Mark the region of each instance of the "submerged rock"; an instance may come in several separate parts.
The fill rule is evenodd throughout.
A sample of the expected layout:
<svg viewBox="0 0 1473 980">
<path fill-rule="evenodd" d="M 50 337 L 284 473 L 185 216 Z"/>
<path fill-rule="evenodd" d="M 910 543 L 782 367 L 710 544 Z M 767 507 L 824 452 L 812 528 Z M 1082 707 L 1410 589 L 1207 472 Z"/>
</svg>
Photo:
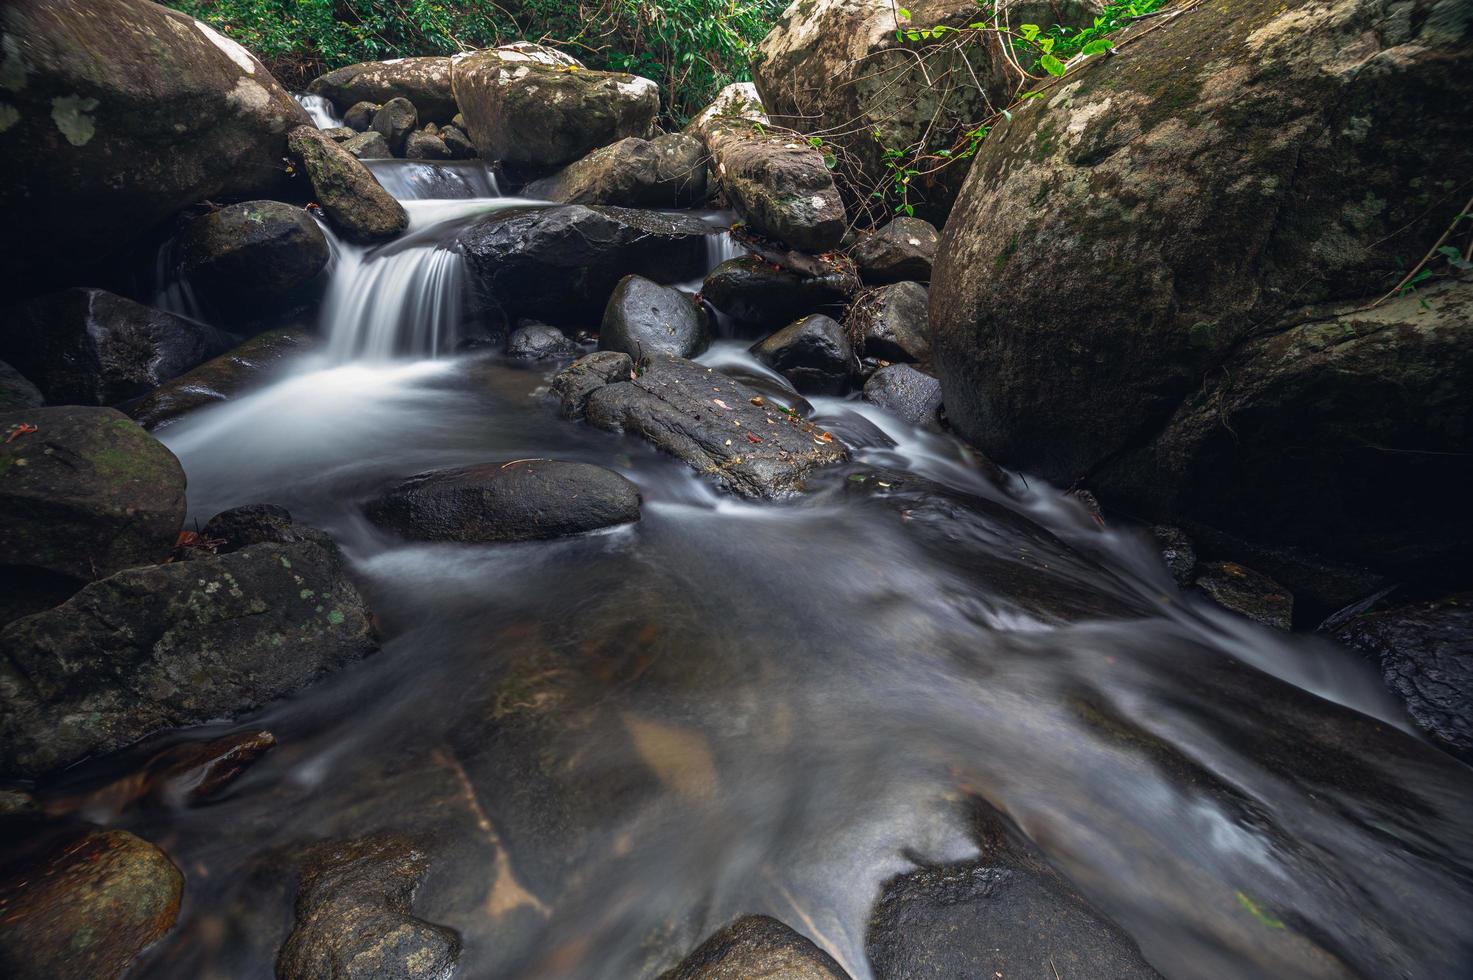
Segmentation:
<svg viewBox="0 0 1473 980">
<path fill-rule="evenodd" d="M 0 772 L 36 776 L 124 746 L 161 729 L 239 715 L 309 685 L 319 677 L 378 649 L 372 620 L 336 549 L 314 542 L 256 544 L 222 556 L 124 570 L 89 585 L 57 608 L 18 620 L 1 629 L 0 693 L 11 709 L 0 719 Z"/>
<path fill-rule="evenodd" d="M 236 397 L 261 384 L 270 373 L 292 357 L 310 350 L 316 345 L 316 338 L 301 329 L 283 328 L 258 335 L 225 354 L 221 355 L 162 385 L 130 407 L 127 413 L 146 429 L 154 429 L 173 421 L 197 408 Z"/>
<path fill-rule="evenodd" d="M 928 361 L 930 353 L 927 288 L 915 282 L 901 282 L 867 291 L 860 295 L 846 316 L 845 325 L 855 346 L 864 356 L 895 362 Z"/>
<path fill-rule="evenodd" d="M 81 835 L 48 839 L 0 874 L 0 962 L 11 980 L 109 980 L 122 976 L 145 948 L 168 932 L 178 918 L 184 878 L 167 856 L 155 846 L 124 830 L 96 830 Z"/>
<path fill-rule="evenodd" d="M 280 980 L 445 980 L 453 974 L 462 944 L 456 931 L 413 916 L 412 900 L 429 869 L 429 857 L 405 838 L 382 834 L 348 841 L 326 843 L 315 848 L 306 856 L 297 891 L 294 928 L 279 952 L 275 969 Z"/>
<path fill-rule="evenodd" d="M 808 939 L 774 918 L 763 915 L 747 915 L 739 918 L 712 935 L 673 969 L 661 975 L 660 980 L 800 980 L 849 980 L 849 975 L 834 959 Z"/>
<path fill-rule="evenodd" d="M 840 394 L 847 390 L 858 365 L 844 328 L 835 320 L 822 314 L 814 314 L 796 321 L 753 345 L 751 351 L 758 360 L 782 374 L 803 394 Z"/>
<path fill-rule="evenodd" d="M 626 355 L 603 351 L 575 362 L 552 385 L 561 398 L 564 415 L 584 418 L 601 429 L 639 434 L 659 448 L 683 460 L 735 493 L 750 497 L 776 497 L 801 491 L 806 477 L 814 468 L 847 460 L 848 448 L 828 433 L 774 405 L 754 389 L 720 373 L 690 361 L 667 355 L 648 356 L 633 366 Z"/>
<path fill-rule="evenodd" d="M 846 212 L 822 152 L 799 139 L 765 131 L 747 120 L 719 117 L 706 127 L 706 140 L 714 172 L 732 204 L 754 231 L 798 250 L 817 253 L 834 248 L 842 241 L 846 226 Z"/>
<path fill-rule="evenodd" d="M 860 239 L 850 252 L 861 277 L 868 285 L 882 285 L 907 281 L 928 282 L 940 239 L 935 226 L 921 219 L 902 216 L 894 219 L 885 225 Z"/>
<path fill-rule="evenodd" d="M 526 185 L 520 194 L 525 197 L 562 203 L 605 204 L 629 207 L 671 208 L 694 207 L 708 198 L 706 151 L 700 139 L 683 133 L 660 136 L 651 140 L 631 137 L 598 149 L 554 174 Z"/>
<path fill-rule="evenodd" d="M 0 32 L 6 40 L 1 62 L 0 154 L 6 173 L 0 184 L 0 212 L 6 216 L 0 235 L 0 273 L 7 296 L 28 295 L 58 279 L 57 285 L 75 285 L 79 263 L 120 254 L 170 215 L 203 199 L 273 196 L 283 185 L 286 132 L 311 121 L 307 114 L 246 49 L 187 15 L 144 0 L 12 0 L 0 6 Z"/>
<path fill-rule="evenodd" d="M 218 795 L 278 743 L 272 732 L 262 730 L 223 737 L 205 742 L 185 742 L 155 756 L 147 762 L 146 794 L 152 801 L 167 805 L 199 804 Z"/>
<path fill-rule="evenodd" d="M 404 99 L 411 103 L 427 121 L 448 122 L 457 110 L 451 84 L 451 56 L 425 56 L 354 64 L 325 73 L 312 81 L 307 88 L 308 92 L 328 98 L 344 115 L 345 124 L 361 131 L 369 125 L 355 125 L 365 111 L 359 107 L 366 103 L 374 106 L 374 111 L 394 99 Z"/>
<path fill-rule="evenodd" d="M 593 464 L 545 459 L 483 464 L 418 474 L 365 506 L 365 514 L 375 525 L 414 540 L 470 543 L 537 540 L 576 534 L 639 520 L 641 499 L 637 487 L 619 473 Z"/>
<path fill-rule="evenodd" d="M 939 380 L 907 364 L 895 364 L 882 367 L 875 371 L 862 387 L 864 400 L 890 411 L 909 424 L 924 428 L 939 429 L 938 414 L 942 404 L 941 388 Z"/>
<path fill-rule="evenodd" d="M 1222 606 L 1272 628 L 1288 631 L 1292 626 L 1293 595 L 1265 575 L 1233 562 L 1206 562 L 1200 566 L 1195 581 L 1196 587 Z"/>
<path fill-rule="evenodd" d="M 1388 687 L 1405 702 L 1408 713 L 1423 732 L 1467 761 L 1473 761 L 1473 593 L 1463 593 L 1440 600 L 1414 604 L 1357 617 L 1334 633 L 1337 640 L 1369 657 L 1379 668 Z"/>
<path fill-rule="evenodd" d="M 755 255 L 747 255 L 725 261 L 709 273 L 704 281 L 701 294 L 717 310 L 745 326 L 756 327 L 765 332 L 809 314 L 824 312 L 839 315 L 857 284 L 837 271 L 831 275 L 807 276 L 776 266 Z"/>
<path fill-rule="evenodd" d="M 327 240 L 314 219 L 303 209 L 274 201 L 254 201 L 229 206 L 188 222 L 178 240 L 183 257 L 182 272 L 192 284 L 204 290 L 209 301 L 228 313 L 239 307 L 269 310 L 281 308 L 325 267 L 331 255 Z"/>
<path fill-rule="evenodd" d="M 371 128 L 384 138 L 392 153 L 397 156 L 404 156 L 406 140 L 418 129 L 419 119 L 415 104 L 402 97 L 394 97 L 385 102 L 375 114 L 371 123 Z"/>
<path fill-rule="evenodd" d="M 618 281 L 629 273 L 663 283 L 685 281 L 701 273 L 712 228 L 695 217 L 599 206 L 568 205 L 545 208 L 508 209 L 488 215 L 465 230 L 457 243 L 477 281 L 483 303 L 499 310 L 510 323 L 523 316 L 545 317 L 561 323 L 593 322 L 600 316 Z"/>
<path fill-rule="evenodd" d="M 185 513 L 185 474 L 174 454 L 121 413 L 110 408 L 58 407 L 0 413 L 0 565 L 62 576 L 79 584 L 137 565 L 150 564 L 167 558 L 183 524 Z M 35 431 L 14 435 L 22 424 L 35 426 Z"/>
<path fill-rule="evenodd" d="M 587 70 L 569 64 L 549 64 L 524 58 L 509 59 L 503 49 L 489 49 L 455 60 L 454 91 L 469 136 L 481 155 L 516 169 L 545 171 L 569 164 L 597 148 L 631 137 L 649 137 L 661 102 L 657 83 L 631 74 Z"/>
<path fill-rule="evenodd" d="M 44 404 L 44 396 L 36 386 L 7 363 L 0 360 L 0 411 L 39 407 Z"/>
<path fill-rule="evenodd" d="M 506 353 L 510 358 L 536 360 L 559 357 L 575 356 L 581 352 L 580 346 L 557 328 L 544 323 L 530 322 L 519 327 L 509 336 Z"/>
<path fill-rule="evenodd" d="M 710 346 L 710 335 L 706 314 L 686 294 L 675 288 L 662 286 L 640 276 L 626 276 L 616 287 L 605 309 L 599 336 L 599 350 L 621 351 L 637 359 L 649 354 L 668 354 L 687 358 L 696 356 Z"/>
<path fill-rule="evenodd" d="M 234 338 L 214 327 L 146 306 L 101 289 L 74 288 L 37 297 L 10 312 L 8 323 L 0 331 L 0 353 L 40 389 L 50 404 L 112 405 L 135 398 L 229 348 Z"/>
<path fill-rule="evenodd" d="M 330 222 L 349 241 L 368 244 L 394 237 L 407 228 L 408 216 L 402 205 L 384 190 L 370 171 L 348 150 L 325 137 L 315 127 L 301 126 L 291 132 L 287 145 L 293 157 L 306 172 L 318 201 Z"/>
</svg>

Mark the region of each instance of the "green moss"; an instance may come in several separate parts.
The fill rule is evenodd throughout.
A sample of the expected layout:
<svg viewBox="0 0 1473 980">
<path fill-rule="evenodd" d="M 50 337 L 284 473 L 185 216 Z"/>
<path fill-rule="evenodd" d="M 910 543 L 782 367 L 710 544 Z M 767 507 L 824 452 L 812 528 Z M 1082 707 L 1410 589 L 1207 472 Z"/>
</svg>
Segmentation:
<svg viewBox="0 0 1473 980">
<path fill-rule="evenodd" d="M 999 272 L 1003 271 L 1018 249 L 1019 243 L 1019 234 L 1015 232 L 1010 238 L 1008 243 L 998 255 L 994 262 L 994 267 L 995 271 Z"/>
</svg>

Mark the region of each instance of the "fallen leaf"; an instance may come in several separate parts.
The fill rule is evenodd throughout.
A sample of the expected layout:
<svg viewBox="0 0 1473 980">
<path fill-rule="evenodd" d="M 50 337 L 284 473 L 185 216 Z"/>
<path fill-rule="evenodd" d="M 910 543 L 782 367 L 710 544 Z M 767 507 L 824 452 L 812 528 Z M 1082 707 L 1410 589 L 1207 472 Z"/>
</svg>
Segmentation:
<svg viewBox="0 0 1473 980">
<path fill-rule="evenodd" d="M 38 427 L 32 424 L 26 423 L 21 423 L 14 427 L 5 440 L 7 444 L 13 441 L 23 435 L 33 433 L 38 431 Z"/>
<path fill-rule="evenodd" d="M 761 438 L 754 434 L 749 432 L 747 435 L 748 440 L 753 443 L 758 443 L 763 442 Z"/>
<path fill-rule="evenodd" d="M 717 399 L 712 399 L 713 403 L 721 408 L 726 410 L 730 410 L 730 406 L 726 404 L 722 399 L 716 398 Z"/>
<path fill-rule="evenodd" d="M 749 401 L 755 406 L 761 407 L 765 405 L 765 400 L 760 396 L 753 396 Z"/>
</svg>

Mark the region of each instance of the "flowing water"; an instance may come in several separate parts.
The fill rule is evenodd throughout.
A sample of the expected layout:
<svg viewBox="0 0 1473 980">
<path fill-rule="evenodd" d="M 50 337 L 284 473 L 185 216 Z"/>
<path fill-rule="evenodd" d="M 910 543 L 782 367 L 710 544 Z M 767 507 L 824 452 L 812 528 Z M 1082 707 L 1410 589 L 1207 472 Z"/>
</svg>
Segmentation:
<svg viewBox="0 0 1473 980">
<path fill-rule="evenodd" d="M 89 816 L 130 828 L 164 846 L 188 877 L 181 924 L 137 968 L 136 977 L 267 978 L 291 920 L 290 853 L 309 841 L 384 831 L 411 833 L 435 859 L 415 913 L 459 930 L 465 941 L 458 977 L 651 977 L 736 913 L 768 912 L 805 933 L 866 980 L 866 924 L 884 881 L 919 864 L 964 861 L 979 853 L 972 814 L 989 807 L 1023 832 L 1087 900 L 1124 930 L 1169 978 L 1465 977 L 1473 973 L 1473 772 L 1417 740 L 1367 667 L 1322 640 L 1264 630 L 1177 591 L 1142 534 L 1097 524 L 1073 499 L 1018 476 L 995 482 L 962 445 L 851 399 L 814 399 L 815 418 L 856 448 L 854 463 L 820 474 L 804 497 L 776 504 L 738 501 L 641 441 L 558 419 L 544 389 L 555 368 L 456 351 L 466 274 L 449 243 L 462 222 L 511 202 L 458 167 L 427 174 L 387 162 L 374 168 L 412 212 L 405 237 L 372 250 L 337 244 L 322 324 L 328 348 L 267 389 L 196 413 L 161 432 L 188 472 L 190 511 L 201 520 L 230 505 L 271 501 L 330 531 L 351 559 L 385 631 L 383 652 L 244 722 L 170 735 L 129 755 L 73 772 L 50 793 L 77 798 L 170 742 L 269 727 L 280 743 L 219 800 L 194 809 L 117 811 L 94 801 Z M 406 476 L 437 467 L 532 457 L 586 460 L 615 468 L 637 483 L 646 501 L 639 524 L 561 541 L 481 546 L 411 544 L 379 533 L 360 517 L 360 503 Z M 701 359 L 777 394 L 787 385 L 726 338 Z M 1087 980 L 1058 935 L 1060 956 L 1033 976 Z M 713 238 L 712 264 L 732 249 Z"/>
</svg>

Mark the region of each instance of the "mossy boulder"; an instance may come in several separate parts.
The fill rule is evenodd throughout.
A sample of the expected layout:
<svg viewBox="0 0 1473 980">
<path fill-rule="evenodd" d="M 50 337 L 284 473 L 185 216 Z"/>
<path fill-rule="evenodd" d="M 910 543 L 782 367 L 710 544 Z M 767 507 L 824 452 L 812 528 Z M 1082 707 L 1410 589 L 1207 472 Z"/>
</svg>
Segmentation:
<svg viewBox="0 0 1473 980">
<path fill-rule="evenodd" d="M 671 208 L 691 207 L 704 202 L 708 195 L 706 153 L 702 140 L 688 133 L 662 135 L 652 140 L 630 137 L 596 150 L 551 176 L 533 182 L 523 187 L 522 196 L 562 203 L 605 204 L 629 207 Z"/>
<path fill-rule="evenodd" d="M 110 408 L 54 407 L 0 413 L 0 565 L 65 577 L 79 584 L 133 566 L 163 561 L 169 555 L 185 518 L 185 474 L 174 454 L 120 412 Z M 20 426 L 34 426 L 35 431 L 21 431 Z"/>
<path fill-rule="evenodd" d="M 1466 414 L 1455 424 L 1457 390 L 1466 391 L 1467 332 L 1446 320 L 1433 331 L 1411 317 L 1344 346 L 1323 336 L 1355 323 L 1309 324 L 1327 304 L 1364 305 L 1392 291 L 1463 209 L 1473 152 L 1465 106 L 1473 96 L 1473 22 L 1461 2 L 1250 0 L 1140 26 L 1124 54 L 1087 63 L 992 130 L 945 229 L 931 286 L 932 338 L 950 424 L 995 460 L 1067 485 L 1084 480 L 1111 501 L 1142 514 L 1156 502 L 1240 526 L 1244 536 L 1324 546 L 1327 552 L 1398 562 L 1421 549 L 1424 559 L 1446 552 L 1424 533 L 1448 514 L 1441 540 L 1458 541 L 1469 519 L 1411 504 L 1438 494 L 1406 477 L 1455 467 L 1472 448 Z M 1385 406 L 1336 374 L 1344 361 L 1325 346 L 1344 352 L 1394 344 L 1410 363 L 1353 358 L 1357 375 L 1384 380 Z M 1277 413 L 1234 410 L 1214 395 L 1239 390 L 1284 403 Z M 1240 372 L 1246 356 L 1257 369 L 1300 377 L 1301 394 Z M 1296 453 L 1327 467 L 1295 464 Z"/>
<path fill-rule="evenodd" d="M 59 607 L 14 621 L 0 632 L 0 696 L 8 706 L 0 725 L 0 773 L 34 776 L 54 771 L 93 755 L 118 749 L 160 729 L 237 716 L 306 687 L 322 675 L 357 660 L 378 649 L 371 614 L 347 574 L 345 562 L 334 546 L 310 539 L 291 543 L 258 543 L 224 555 L 128 569 L 88 585 Z"/>
<path fill-rule="evenodd" d="M 0 271 L 10 294 L 31 292 L 75 271 L 78 263 L 118 253 L 176 211 L 204 198 L 270 196 L 286 177 L 282 163 L 287 131 L 311 119 L 246 49 L 189 16 L 143 0 L 13 0 L 0 7 L 4 51 L 0 58 L 0 209 L 7 217 L 0 238 Z"/>
<path fill-rule="evenodd" d="M 354 64 L 325 73 L 312 81 L 307 88 L 308 92 L 328 98 L 345 117 L 346 124 L 360 130 L 367 128 L 346 120 L 348 112 L 360 103 L 367 102 L 381 106 L 399 97 L 412 103 L 424 120 L 440 123 L 449 121 L 457 111 L 451 87 L 451 56 L 426 56 Z"/>
<path fill-rule="evenodd" d="M 306 172 L 317 200 L 334 229 L 347 240 L 368 245 L 394 237 L 408 226 L 408 216 L 403 206 L 382 187 L 372 173 L 347 149 L 331 140 L 314 127 L 302 126 L 292 131 L 288 140 L 288 148 L 293 158 Z"/>
<path fill-rule="evenodd" d="M 753 231 L 801 251 L 817 253 L 833 249 L 841 242 L 846 228 L 845 207 L 822 152 L 796 136 L 768 131 L 746 119 L 719 117 L 705 126 L 713 173 L 733 205 Z"/>
<path fill-rule="evenodd" d="M 326 265 L 331 255 L 327 240 L 317 223 L 304 209 L 275 201 L 251 201 L 225 207 L 189 222 L 179 236 L 183 273 L 204 300 L 241 319 L 255 313 L 279 309 L 299 296 L 302 290 Z"/>
</svg>

